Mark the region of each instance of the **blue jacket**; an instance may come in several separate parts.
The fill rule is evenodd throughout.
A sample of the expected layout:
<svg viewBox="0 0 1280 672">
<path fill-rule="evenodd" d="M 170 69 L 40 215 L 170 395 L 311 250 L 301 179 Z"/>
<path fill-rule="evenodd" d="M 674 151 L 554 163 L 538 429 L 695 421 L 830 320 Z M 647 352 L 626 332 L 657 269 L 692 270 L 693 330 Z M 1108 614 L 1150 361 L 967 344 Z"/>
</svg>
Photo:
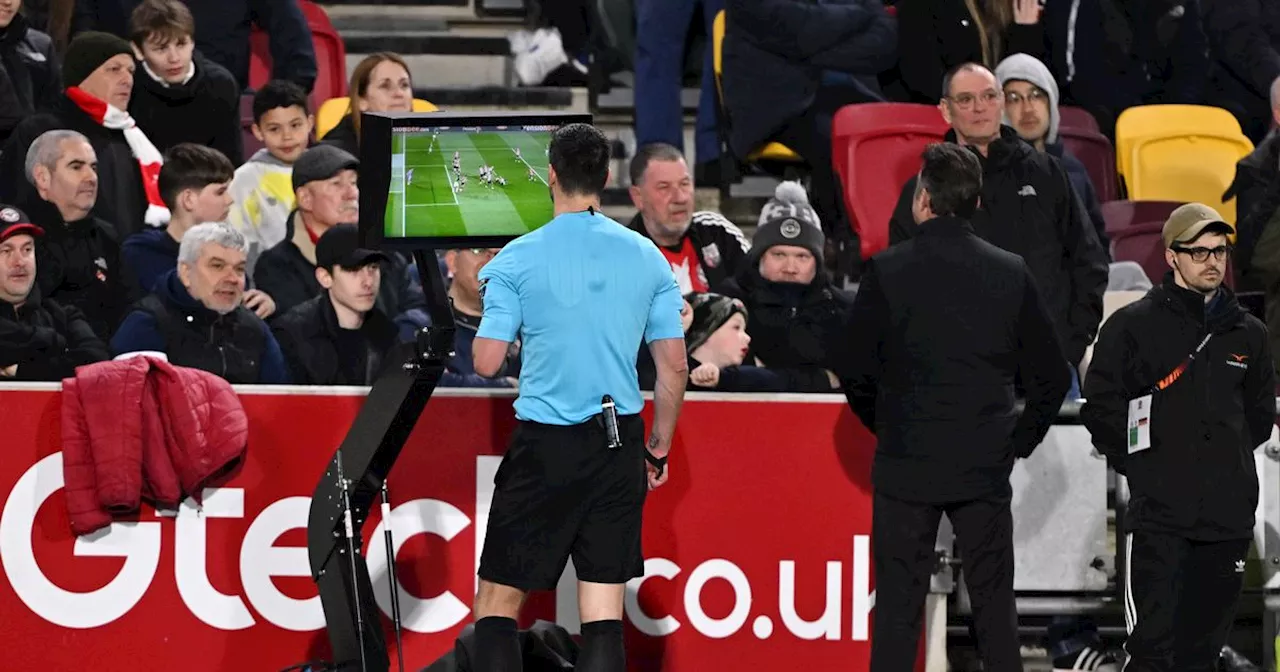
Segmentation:
<svg viewBox="0 0 1280 672">
<path fill-rule="evenodd" d="M 164 228 L 148 228 L 128 237 L 121 246 L 121 253 L 125 267 L 133 272 L 138 286 L 144 294 L 156 291 L 157 286 L 165 275 L 176 268 L 180 244 L 171 237 Z"/>
</svg>

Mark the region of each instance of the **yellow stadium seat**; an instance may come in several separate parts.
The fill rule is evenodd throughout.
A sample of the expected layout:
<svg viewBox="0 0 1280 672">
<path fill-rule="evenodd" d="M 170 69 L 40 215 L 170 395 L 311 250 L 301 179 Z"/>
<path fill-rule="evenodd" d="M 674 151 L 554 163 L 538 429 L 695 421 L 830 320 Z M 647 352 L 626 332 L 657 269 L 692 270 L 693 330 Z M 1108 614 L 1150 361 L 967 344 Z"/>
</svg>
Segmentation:
<svg viewBox="0 0 1280 672">
<path fill-rule="evenodd" d="M 1138 138 L 1192 135 L 1205 133 L 1219 137 L 1244 137 L 1237 119 L 1228 111 L 1216 107 L 1193 105 L 1148 105 L 1128 108 L 1117 119 L 1115 133 L 1118 173 L 1130 184 L 1133 171 L 1133 144 Z M 1136 198 L 1130 193 L 1130 199 Z"/>
<path fill-rule="evenodd" d="M 1161 200 L 1204 203 L 1218 210 L 1225 220 L 1234 225 L 1236 218 L 1236 201 L 1222 202 L 1222 195 L 1234 179 L 1236 163 L 1254 149 L 1252 143 L 1242 135 L 1218 135 L 1203 131 L 1192 134 L 1165 136 L 1152 135 L 1131 139 L 1129 157 L 1131 168 L 1127 180 L 1130 200 Z"/>
<path fill-rule="evenodd" d="M 316 121 L 315 134 L 317 139 L 322 139 L 328 132 L 334 128 L 349 111 L 350 97 L 331 98 L 324 102 L 316 112 Z M 433 112 L 438 111 L 438 107 L 428 101 L 420 99 L 413 99 L 413 112 Z"/>
<path fill-rule="evenodd" d="M 713 42 L 713 69 L 717 91 L 723 107 L 723 92 L 721 86 L 721 80 L 723 69 L 722 47 L 725 35 L 725 10 L 719 10 L 713 20 L 712 38 Z M 762 160 L 795 163 L 803 163 L 805 159 L 788 147 L 778 142 L 770 142 L 753 151 L 745 160 L 751 162 Z"/>
</svg>

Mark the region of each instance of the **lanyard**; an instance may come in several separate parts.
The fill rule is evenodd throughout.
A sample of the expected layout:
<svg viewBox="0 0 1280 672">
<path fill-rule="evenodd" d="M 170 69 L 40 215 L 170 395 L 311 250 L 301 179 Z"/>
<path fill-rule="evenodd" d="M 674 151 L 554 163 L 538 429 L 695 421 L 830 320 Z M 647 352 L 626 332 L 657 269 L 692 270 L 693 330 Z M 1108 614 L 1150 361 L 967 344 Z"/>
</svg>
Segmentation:
<svg viewBox="0 0 1280 672">
<path fill-rule="evenodd" d="M 1195 350 L 1180 364 L 1168 375 L 1162 379 L 1154 386 L 1152 390 L 1154 392 L 1166 389 L 1179 379 L 1188 369 L 1196 357 L 1210 340 L 1212 336 L 1212 332 L 1205 336 Z"/>
</svg>

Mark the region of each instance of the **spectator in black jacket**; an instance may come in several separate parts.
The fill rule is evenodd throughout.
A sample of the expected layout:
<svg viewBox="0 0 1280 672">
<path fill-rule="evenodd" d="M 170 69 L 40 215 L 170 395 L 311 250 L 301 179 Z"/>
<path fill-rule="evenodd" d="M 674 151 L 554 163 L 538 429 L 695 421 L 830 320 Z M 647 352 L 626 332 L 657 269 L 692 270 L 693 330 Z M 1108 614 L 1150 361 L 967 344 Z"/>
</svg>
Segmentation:
<svg viewBox="0 0 1280 672">
<path fill-rule="evenodd" d="M 1049 154 L 1057 159 L 1065 169 L 1105 252 L 1109 244 L 1097 194 L 1087 169 L 1065 146 L 1059 136 L 1059 94 L 1057 84 L 1047 67 L 1035 57 L 1025 54 L 1015 54 L 1001 61 L 995 72 L 1005 95 L 1005 122 L 1016 130 L 1019 136 L 1038 150 Z"/>
<path fill-rule="evenodd" d="M 44 233 L 16 208 L 0 205 L 0 380 L 37 381 L 56 382 L 73 375 L 75 367 L 108 359 L 106 347 L 76 308 L 62 306 L 51 300 L 43 299 L 36 284 L 37 268 L 34 238 Z"/>
<path fill-rule="evenodd" d="M 52 104 L 61 92 L 61 77 L 51 38 L 46 34 L 29 26 L 27 18 L 20 13 L 22 0 L 0 1 L 0 143 L 4 142 L 22 119 Z"/>
<path fill-rule="evenodd" d="M 204 56 L 228 70 L 234 77 L 240 90 L 248 89 L 250 64 L 250 32 L 253 25 L 261 27 L 268 37 L 272 66 L 271 79 L 284 79 L 294 82 L 310 93 L 317 76 L 317 64 L 310 26 L 297 0 L 240 0 L 216 1 L 202 0 L 191 5 L 194 18 L 196 47 Z M 143 0 L 76 0 L 76 26 L 85 29 L 104 31 L 123 37 L 129 36 L 129 22 L 133 11 Z"/>
<path fill-rule="evenodd" d="M 1253 456 L 1255 448 L 1276 440 L 1275 376 L 1266 328 L 1239 306 L 1233 293 L 1224 286 L 1231 228 L 1214 209 L 1194 202 L 1176 209 L 1162 229 L 1169 274 L 1142 299 L 1116 312 L 1104 326 L 1096 344 L 1085 387 L 1087 402 L 1080 413 L 1095 445 L 1117 472 L 1126 475 L 1131 495 L 1125 521 L 1128 562 L 1125 601 L 1131 630 L 1124 649 L 1129 653 L 1128 668 L 1140 670 L 1214 670 L 1233 623 L 1253 534 L 1259 491 Z"/>
<path fill-rule="evenodd" d="M 192 228 L 182 239 L 178 266 L 163 278 L 155 292 L 144 298 L 125 319 L 111 341 L 112 352 L 117 355 L 138 352 L 164 353 L 171 364 L 212 372 L 235 384 L 285 384 L 290 382 L 288 368 L 278 343 L 265 323 L 242 305 L 248 244 L 242 235 L 225 223 L 207 223 Z"/>
<path fill-rule="evenodd" d="M 707 291 L 736 274 L 743 265 L 748 247 L 746 238 L 738 227 L 718 213 L 707 211 L 694 211 L 694 183 L 682 152 L 672 145 L 656 143 L 639 147 L 630 164 L 631 198 L 638 211 L 628 226 L 653 241 L 671 264 L 682 294 Z"/>
<path fill-rule="evenodd" d="M 397 326 L 375 306 L 380 284 L 380 264 L 388 259 L 382 252 L 359 248 L 357 228 L 353 225 L 341 225 L 328 230 L 317 243 L 317 278 L 324 290 L 314 298 L 298 306 L 275 322 L 274 332 L 289 363 L 293 383 L 308 385 L 372 385 L 377 379 L 397 338 Z"/>
<path fill-rule="evenodd" d="M 98 161 L 99 196 L 93 214 L 115 226 L 120 241 L 147 225 L 159 226 L 167 222 L 169 214 L 153 185 L 147 186 L 144 174 L 154 181 L 163 157 L 126 112 L 131 98 L 135 65 L 131 47 L 127 41 L 105 33 L 85 32 L 76 36 L 68 47 L 61 70 L 68 88 L 49 109 L 25 119 L 18 125 L 0 153 L 0 176 L 22 175 L 27 149 L 36 138 L 47 131 L 63 129 L 78 131 L 90 140 Z M 0 199 L 27 205 L 36 197 L 30 184 L 20 179 L 0 179 Z"/>
<path fill-rule="evenodd" d="M 28 150 L 26 160 L 27 178 L 35 188 L 40 200 L 32 205 L 33 219 L 46 233 L 37 245 L 37 259 L 41 270 L 37 278 L 42 297 L 79 309 L 96 333 L 103 339 L 109 339 L 130 305 L 140 296 L 120 258 L 120 245 L 113 226 L 91 214 L 98 196 L 97 161 L 92 146 L 84 136 L 74 131 L 59 130 L 40 135 Z"/>
<path fill-rule="evenodd" d="M 333 145 L 319 144 L 305 151 L 294 164 L 291 178 L 297 200 L 297 208 L 289 217 L 284 241 L 266 251 L 260 258 L 255 269 L 255 285 L 274 300 L 277 314 L 283 314 L 322 291 L 315 272 L 315 244 L 323 233 L 340 224 L 357 222 L 359 199 L 356 173 L 359 163 L 355 157 Z M 392 253 L 384 263 L 378 305 L 383 312 L 394 319 L 404 312 L 425 305 L 425 298 L 411 291 L 407 262 L 398 254 Z"/>
<path fill-rule="evenodd" d="M 1264 199 L 1270 187 L 1280 181 L 1280 131 L 1272 129 L 1252 152 L 1237 163 L 1234 180 L 1222 197 L 1224 201 L 1233 197 L 1237 197 L 1237 229 Z M 1272 83 L 1270 90 L 1271 118 L 1273 122 L 1280 123 L 1280 77 Z M 1238 233 L 1242 236 L 1248 235 L 1243 230 Z M 1238 255 L 1236 261 L 1238 267 L 1241 259 Z"/>
<path fill-rule="evenodd" d="M 239 110 L 240 90 L 231 74 L 225 68 L 194 53 L 194 21 L 188 7 L 178 0 L 145 0 L 133 10 L 130 25 L 130 39 L 138 62 L 129 112 L 161 153 L 184 141 L 207 146 L 222 152 L 236 166 L 243 162 L 243 144 Z"/>
<path fill-rule="evenodd" d="M 1108 282 L 1108 259 L 1064 170 L 1055 158 L 1037 151 L 1019 138 L 1014 130 L 1001 124 L 1005 99 L 992 72 L 978 64 L 965 64 L 948 73 L 944 83 L 947 94 L 938 105 L 952 129 L 946 137 L 975 153 L 984 169 L 981 206 L 970 221 L 977 236 L 1022 257 L 1030 268 L 1056 322 L 1073 380 L 1077 379 L 1076 369 L 1095 334 L 1102 315 L 1102 297 Z M 890 224 L 890 240 L 893 245 L 913 237 L 917 229 L 911 211 L 917 178 L 912 178 L 904 187 Z M 1073 383 L 1071 397 L 1078 397 L 1078 383 Z"/>
<path fill-rule="evenodd" d="M 824 240 L 820 226 L 803 189 L 797 182 L 782 182 L 773 198 L 763 209 L 750 252 L 737 276 L 726 281 L 718 291 L 746 302 L 748 318 L 747 330 L 752 336 L 750 359 L 776 371 L 788 371 L 789 392 L 830 392 L 839 385 L 832 372 L 837 341 L 847 337 L 842 328 L 851 307 L 851 298 L 835 287 L 822 263 Z"/>
<path fill-rule="evenodd" d="M 1206 93 L 1207 100 L 1232 112 L 1239 121 L 1244 131 L 1255 143 L 1261 141 L 1268 131 L 1272 117 L 1268 112 L 1271 85 L 1280 75 L 1280 4 L 1270 0 L 1201 0 L 1204 30 L 1207 36 L 1212 63 L 1211 76 Z"/>
<path fill-rule="evenodd" d="M 864 270 L 849 326 L 840 373 L 852 409 L 878 438 L 874 466 L 873 550 L 877 589 L 870 671 L 887 672 L 914 669 L 924 603 L 934 563 L 933 548 L 940 516 L 945 512 L 956 531 L 974 614 L 974 629 L 984 670 L 1022 670 L 1013 590 L 1014 566 L 1010 476 L 1015 459 L 1029 456 L 1047 434 L 1070 383 L 1051 318 L 1025 261 L 980 239 L 967 221 L 977 210 L 983 172 L 975 154 L 950 142 L 927 147 L 911 206 L 919 235 L 876 255 Z M 1026 409 L 1019 415 L 1015 409 L 1015 378 L 1026 391 Z"/>
<path fill-rule="evenodd" d="M 843 216 L 842 193 L 832 171 L 832 116 L 844 104 L 883 100 L 876 75 L 892 67 L 896 57 L 897 23 L 886 13 L 882 0 L 847 0 L 837 3 L 816 3 L 799 0 L 728 0 L 726 7 L 726 32 L 723 48 L 723 92 L 732 154 L 743 159 L 767 141 L 778 140 L 800 154 L 813 169 L 811 189 L 815 197 L 815 206 L 828 236 L 839 235 L 841 241 L 851 237 L 851 229 Z M 825 72 L 838 73 L 841 85 L 823 84 Z"/>
</svg>

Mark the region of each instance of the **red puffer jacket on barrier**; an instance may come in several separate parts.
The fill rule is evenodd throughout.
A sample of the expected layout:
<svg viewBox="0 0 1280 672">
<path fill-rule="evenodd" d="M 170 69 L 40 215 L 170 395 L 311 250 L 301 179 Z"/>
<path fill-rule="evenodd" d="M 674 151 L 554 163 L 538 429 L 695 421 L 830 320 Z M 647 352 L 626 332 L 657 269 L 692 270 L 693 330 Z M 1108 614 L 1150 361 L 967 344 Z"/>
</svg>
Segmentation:
<svg viewBox="0 0 1280 672">
<path fill-rule="evenodd" d="M 143 499 L 165 508 L 175 508 L 186 495 L 200 501 L 202 490 L 210 481 L 233 470 L 242 461 L 247 445 L 248 421 L 236 393 L 224 379 L 204 371 L 173 366 L 163 360 L 140 356 L 118 361 L 104 362 L 79 368 L 75 377 L 63 380 L 61 416 L 65 488 L 72 531 L 81 536 L 111 524 L 113 516 L 135 513 Z"/>
</svg>

